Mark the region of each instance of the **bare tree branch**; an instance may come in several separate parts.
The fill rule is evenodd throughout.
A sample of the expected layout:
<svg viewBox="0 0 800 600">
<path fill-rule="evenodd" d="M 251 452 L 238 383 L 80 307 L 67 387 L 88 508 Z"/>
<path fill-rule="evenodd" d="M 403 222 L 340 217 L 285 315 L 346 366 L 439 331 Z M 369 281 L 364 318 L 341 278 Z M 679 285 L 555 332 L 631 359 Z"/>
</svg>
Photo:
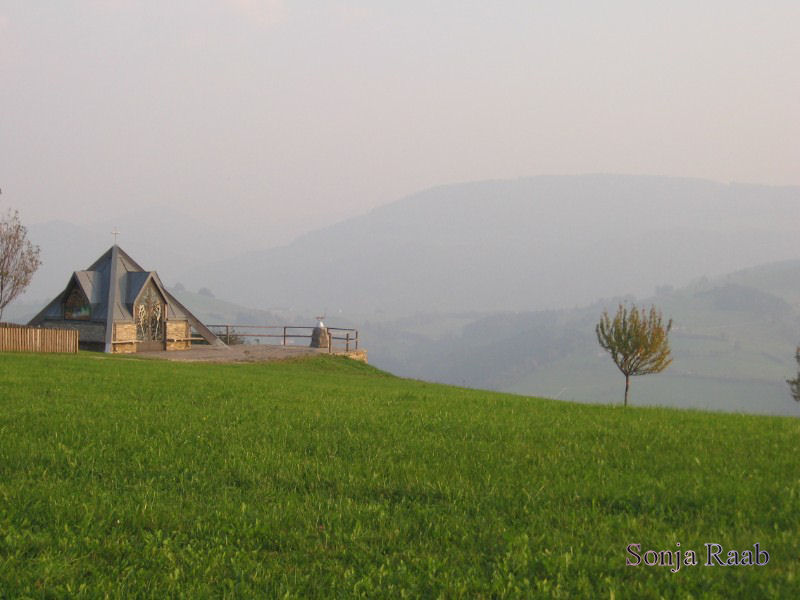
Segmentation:
<svg viewBox="0 0 800 600">
<path fill-rule="evenodd" d="M 9 210 L 0 219 L 0 321 L 6 306 L 22 293 L 29 284 L 35 272 L 41 264 L 39 247 L 27 240 L 27 229 L 20 222 L 18 212 Z"/>
</svg>

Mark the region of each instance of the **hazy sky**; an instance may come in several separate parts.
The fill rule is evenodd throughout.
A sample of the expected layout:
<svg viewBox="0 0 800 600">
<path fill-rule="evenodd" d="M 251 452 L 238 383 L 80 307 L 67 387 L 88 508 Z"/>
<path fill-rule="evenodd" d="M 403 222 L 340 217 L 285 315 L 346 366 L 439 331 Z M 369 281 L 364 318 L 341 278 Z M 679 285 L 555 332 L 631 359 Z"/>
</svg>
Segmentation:
<svg viewBox="0 0 800 600">
<path fill-rule="evenodd" d="M 182 2 L 131 0 L 0 0 L 0 206 L 16 206 L 29 223 L 62 218 L 78 223 L 115 218 L 138 207 L 172 205 L 224 226 L 284 233 L 338 220 L 431 185 L 477 179 L 593 172 L 673 175 L 774 184 L 800 184 L 800 1 L 518 1 L 356 2 L 269 0 L 197 0 Z"/>
</svg>

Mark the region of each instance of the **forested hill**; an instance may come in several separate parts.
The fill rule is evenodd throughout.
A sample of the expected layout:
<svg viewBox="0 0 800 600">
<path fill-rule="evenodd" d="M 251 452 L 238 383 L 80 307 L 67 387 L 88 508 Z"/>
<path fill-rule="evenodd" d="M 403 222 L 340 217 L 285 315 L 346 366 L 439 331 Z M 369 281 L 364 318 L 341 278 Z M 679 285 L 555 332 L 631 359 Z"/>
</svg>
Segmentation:
<svg viewBox="0 0 800 600">
<path fill-rule="evenodd" d="M 735 272 L 717 279 L 702 278 L 685 287 L 660 286 L 656 294 L 644 298 L 620 297 L 597 301 L 584 308 L 556 311 L 507 312 L 488 314 L 430 314 L 384 323 L 371 323 L 364 336 L 369 342 L 372 363 L 405 376 L 476 387 L 590 402 L 621 402 L 623 379 L 607 354 L 600 349 L 593 329 L 604 309 L 614 312 L 618 302 L 635 302 L 642 307 L 654 304 L 675 321 L 671 337 L 674 362 L 663 374 L 634 378 L 632 385 L 633 403 L 800 416 L 800 406 L 791 399 L 784 379 L 796 376 L 795 349 L 800 343 L 800 261 L 786 261 Z"/>
</svg>

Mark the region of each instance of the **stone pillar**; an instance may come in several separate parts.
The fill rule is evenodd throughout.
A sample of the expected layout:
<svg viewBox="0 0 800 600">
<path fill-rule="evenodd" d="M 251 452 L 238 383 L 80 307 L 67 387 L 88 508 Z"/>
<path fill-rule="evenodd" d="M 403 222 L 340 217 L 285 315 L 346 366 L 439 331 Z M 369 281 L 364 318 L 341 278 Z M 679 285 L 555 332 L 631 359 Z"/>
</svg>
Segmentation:
<svg viewBox="0 0 800 600">
<path fill-rule="evenodd" d="M 328 348 L 329 342 L 329 334 L 327 328 L 321 319 L 320 319 L 312 334 L 310 347 L 315 348 Z"/>
</svg>

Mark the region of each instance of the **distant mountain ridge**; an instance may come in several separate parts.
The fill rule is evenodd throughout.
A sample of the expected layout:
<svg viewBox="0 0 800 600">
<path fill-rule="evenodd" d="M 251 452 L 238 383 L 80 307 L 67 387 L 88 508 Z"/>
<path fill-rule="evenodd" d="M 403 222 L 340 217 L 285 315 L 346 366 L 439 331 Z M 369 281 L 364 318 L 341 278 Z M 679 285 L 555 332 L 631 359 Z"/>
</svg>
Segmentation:
<svg viewBox="0 0 800 600">
<path fill-rule="evenodd" d="M 264 250 L 236 253 L 244 244 L 235 234 L 171 209 L 155 211 L 145 206 L 119 218 L 120 245 L 147 268 L 156 269 L 168 284 L 182 283 L 191 290 L 206 287 L 239 304 L 266 309 L 394 318 L 419 312 L 534 310 L 587 304 L 598 297 L 629 293 L 643 295 L 662 283 L 681 285 L 701 275 L 712 276 L 764 263 L 797 258 L 800 223 L 800 188 L 717 183 L 705 180 L 623 175 L 589 175 L 581 176 L 550 176 L 446 185 L 432 188 L 380 207 L 368 213 L 301 236 L 287 246 L 271 247 L 270 236 L 263 237 Z M 29 226 L 30 239 L 42 247 L 43 264 L 22 303 L 42 303 L 57 294 L 72 271 L 83 267 L 111 244 L 112 221 L 85 227 L 59 221 Z"/>
<path fill-rule="evenodd" d="M 613 175 L 545 176 L 524 179 L 477 182 L 436 187 L 385 205 L 366 214 L 302 236 L 288 245 L 202 266 L 193 273 L 195 281 L 201 275 L 236 302 L 265 308 L 288 307 L 298 310 L 343 310 L 351 314 L 398 315 L 419 312 L 466 310 L 529 310 L 581 305 L 600 297 L 628 293 L 643 294 L 664 283 L 683 284 L 701 275 L 716 275 L 758 264 L 800 256 L 797 240 L 800 229 L 800 188 L 718 183 L 698 179 Z"/>
</svg>

